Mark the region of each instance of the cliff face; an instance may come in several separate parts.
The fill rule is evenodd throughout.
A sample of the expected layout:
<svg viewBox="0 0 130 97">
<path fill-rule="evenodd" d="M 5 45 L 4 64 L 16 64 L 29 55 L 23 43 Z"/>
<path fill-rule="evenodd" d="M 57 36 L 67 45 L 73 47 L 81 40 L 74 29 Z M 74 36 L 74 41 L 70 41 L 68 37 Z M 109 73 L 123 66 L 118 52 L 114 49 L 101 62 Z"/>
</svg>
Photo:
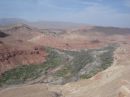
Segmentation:
<svg viewBox="0 0 130 97">
<path fill-rule="evenodd" d="M 37 64 L 43 63 L 45 60 L 46 53 L 45 53 L 44 49 L 43 49 L 39 47 L 33 47 L 35 48 L 25 50 L 23 49 L 4 49 L 0 50 L 0 74 L 8 70 L 16 67 L 17 66 L 22 65 Z"/>
</svg>

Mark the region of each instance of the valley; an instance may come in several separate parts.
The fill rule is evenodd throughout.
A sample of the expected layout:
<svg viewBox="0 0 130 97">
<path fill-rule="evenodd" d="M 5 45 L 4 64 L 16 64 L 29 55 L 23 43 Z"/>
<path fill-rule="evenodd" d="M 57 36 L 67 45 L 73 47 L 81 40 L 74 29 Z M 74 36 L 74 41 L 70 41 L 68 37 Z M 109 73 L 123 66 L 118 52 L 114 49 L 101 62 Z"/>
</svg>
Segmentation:
<svg viewBox="0 0 130 97">
<path fill-rule="evenodd" d="M 129 97 L 129 83 L 130 79 L 129 74 L 130 63 L 129 59 L 130 55 L 130 38 L 130 29 L 127 28 L 105 27 L 82 25 L 73 26 L 72 28 L 61 28 L 63 29 L 55 28 L 45 28 L 41 29 L 28 24 L 20 23 L 15 24 L 2 26 L 0 28 L 0 97 L 62 97 Z M 35 93 L 32 92 L 35 91 Z"/>
</svg>

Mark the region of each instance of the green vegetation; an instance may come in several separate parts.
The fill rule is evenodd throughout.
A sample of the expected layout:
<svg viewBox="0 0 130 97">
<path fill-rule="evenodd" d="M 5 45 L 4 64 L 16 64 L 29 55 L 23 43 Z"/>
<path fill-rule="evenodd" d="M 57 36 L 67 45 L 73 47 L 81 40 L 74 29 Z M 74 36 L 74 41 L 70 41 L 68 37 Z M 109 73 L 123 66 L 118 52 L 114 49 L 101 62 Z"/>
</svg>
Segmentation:
<svg viewBox="0 0 130 97">
<path fill-rule="evenodd" d="M 17 84 L 24 83 L 27 81 L 33 80 L 43 75 L 48 76 L 56 77 L 57 79 L 61 77 L 65 79 L 63 80 L 71 81 L 72 77 L 76 77 L 84 79 L 89 78 L 93 76 L 99 72 L 109 67 L 113 62 L 113 52 L 115 49 L 116 48 L 112 45 L 110 45 L 110 46 L 99 49 L 88 50 L 74 51 L 61 50 L 57 49 L 50 48 L 46 48 L 46 52 L 48 52 L 49 56 L 48 54 L 47 60 L 45 63 L 41 64 L 36 64 L 20 66 L 14 69 L 4 72 L 0 78 L 0 85 L 4 85 Z M 91 66 L 91 69 L 87 68 L 84 71 L 86 72 L 82 74 L 80 74 L 80 72 L 87 64 L 90 68 Z M 54 70 L 54 72 L 53 73 L 50 71 Z M 94 57 L 95 55 L 96 54 L 97 58 Z M 93 63 L 98 63 L 96 64 L 91 64 Z M 96 61 L 97 59 L 98 57 L 98 61 Z M 93 53 L 94 52 L 95 52 L 97 53 Z M 57 69 L 58 68 L 60 69 Z"/>
<path fill-rule="evenodd" d="M 84 74 L 79 77 L 82 79 L 87 79 L 92 77 L 98 73 L 99 72 L 103 70 L 101 66 L 100 68 L 98 68 L 91 70 L 88 74 Z"/>
<path fill-rule="evenodd" d="M 63 66 L 65 67 L 61 69 L 56 72 L 55 75 L 59 77 L 65 77 L 70 74 L 70 68 L 67 67 L 67 66 Z"/>
<path fill-rule="evenodd" d="M 35 79 L 37 76 L 38 78 L 38 76 L 41 71 L 41 66 L 39 65 L 23 65 L 25 66 L 21 66 L 11 70 L 7 71 L 6 72 L 2 74 L 2 76 L 0 80 L 0 83 L 13 84 L 23 83 L 25 80 L 29 80 L 31 77 L 31 79 Z"/>
<path fill-rule="evenodd" d="M 47 60 L 44 64 L 36 64 L 28 65 L 24 65 L 17 67 L 14 69 L 12 69 L 8 71 L 4 72 L 0 78 L 0 85 L 5 84 L 16 84 L 23 83 L 28 80 L 32 80 L 38 78 L 40 76 L 42 75 L 40 74 L 45 74 L 47 73 L 49 69 L 54 68 L 61 64 L 62 62 L 63 64 L 62 60 L 62 56 L 61 58 L 60 55 L 56 52 L 52 50 L 50 50 L 48 49 L 49 54 Z"/>
<path fill-rule="evenodd" d="M 87 64 L 92 62 L 93 61 L 93 57 L 91 56 L 91 52 L 87 51 L 81 51 L 79 52 L 72 52 L 74 56 L 74 60 L 73 58 L 72 63 L 71 65 L 73 70 L 72 69 L 72 73 L 76 73 L 80 70 Z"/>
<path fill-rule="evenodd" d="M 99 72 L 106 69 L 111 66 L 111 65 L 113 62 L 113 53 L 115 49 L 114 45 L 111 45 L 102 49 L 98 49 L 97 51 L 105 51 L 97 57 L 100 58 L 100 65 L 92 70 L 88 73 L 81 75 L 80 78 L 85 79 L 91 78 L 93 76 Z"/>
<path fill-rule="evenodd" d="M 99 56 L 101 61 L 101 67 L 103 70 L 108 68 L 113 62 L 113 53 L 115 49 L 114 47 L 110 46 L 106 49 L 109 50 L 105 52 Z"/>
</svg>

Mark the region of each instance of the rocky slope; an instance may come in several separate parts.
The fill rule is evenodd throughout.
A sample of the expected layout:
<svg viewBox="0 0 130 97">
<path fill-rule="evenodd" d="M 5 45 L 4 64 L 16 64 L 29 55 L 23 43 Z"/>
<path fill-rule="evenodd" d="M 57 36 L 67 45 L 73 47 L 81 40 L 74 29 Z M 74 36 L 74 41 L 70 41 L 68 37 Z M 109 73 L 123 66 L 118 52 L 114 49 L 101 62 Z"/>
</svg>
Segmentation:
<svg viewBox="0 0 130 97">
<path fill-rule="evenodd" d="M 0 38 L 1 42 L 0 61 L 2 69 L 1 69 L 3 77 L 1 82 L 12 83 L 13 86 L 0 88 L 0 97 L 42 97 L 130 97 L 130 78 L 129 73 L 130 65 L 129 67 L 130 61 L 129 62 L 130 53 L 129 47 L 130 42 L 129 37 L 130 39 L 129 29 L 96 27 L 92 27 L 73 29 L 68 29 L 64 30 L 59 33 L 51 32 L 52 34 L 49 33 L 50 30 L 42 30 L 44 33 L 40 33 L 41 30 L 33 30 L 24 25 L 17 28 L 13 27 L 13 30 L 2 29 L 2 32 L 11 35 L 4 38 Z M 108 66 L 102 70 L 95 73 L 87 79 L 83 79 L 79 80 L 79 78 L 77 82 L 70 82 L 76 76 L 81 77 L 78 75 L 87 74 L 89 70 L 93 70 L 94 68 Z M 109 56 L 103 53 L 109 50 L 102 48 L 107 46 L 111 44 L 118 44 L 118 47 L 114 53 L 113 57 L 108 57 Z M 63 85 L 59 85 L 47 84 L 48 83 L 55 81 L 53 77 L 56 73 L 59 77 L 55 78 L 62 78 L 63 80 L 64 76 L 69 82 Z M 46 51 L 40 48 L 35 48 L 37 45 L 41 47 L 51 47 L 54 51 L 51 57 L 50 53 L 45 61 Z M 94 58 L 94 61 L 86 63 L 89 54 L 85 52 L 89 50 L 91 51 L 92 58 Z M 25 65 L 28 64 L 33 64 L 38 62 L 44 62 L 46 63 L 39 65 Z M 110 64 L 106 64 L 106 59 L 110 59 L 112 58 L 113 62 L 110 61 Z M 102 57 L 103 61 L 105 59 L 104 63 L 99 57 L 100 53 L 106 55 Z M 13 33 L 17 33 L 18 38 L 17 39 Z M 64 67 L 69 65 L 70 67 L 66 69 Z M 15 69 L 9 70 L 10 66 Z M 32 33 L 31 37 L 27 37 Z M 23 64 L 24 66 L 20 65 L 19 69 L 19 64 Z M 21 85 L 13 85 L 22 83 Z M 8 65 L 8 62 L 13 63 Z M 16 42 L 19 38 L 21 40 Z M 22 34 L 18 34 L 19 31 Z M 109 51 L 108 54 L 112 54 Z M 86 75 L 82 77 L 86 78 Z M 43 31 L 48 31 L 47 33 Z M 69 72 L 72 70 L 74 72 Z M 7 70 L 7 72 L 3 72 Z M 58 57 L 57 55 L 58 52 Z"/>
<path fill-rule="evenodd" d="M 1 49 L 2 51 L 0 54 L 0 74 L 8 70 L 16 67 L 17 66 L 22 65 L 37 64 L 43 63 L 45 60 L 46 54 L 44 50 L 38 48 L 34 48 L 32 49 L 25 50 L 19 49 Z"/>
</svg>

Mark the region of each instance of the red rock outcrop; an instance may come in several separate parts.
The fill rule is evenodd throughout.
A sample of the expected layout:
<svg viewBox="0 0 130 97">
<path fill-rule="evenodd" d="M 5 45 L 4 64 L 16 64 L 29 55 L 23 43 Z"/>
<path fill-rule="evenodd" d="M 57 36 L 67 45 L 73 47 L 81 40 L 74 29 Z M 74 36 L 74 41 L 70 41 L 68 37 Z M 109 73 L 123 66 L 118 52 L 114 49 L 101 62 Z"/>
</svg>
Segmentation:
<svg viewBox="0 0 130 97">
<path fill-rule="evenodd" d="M 32 49 L 23 50 L 25 49 L 21 50 L 23 49 L 4 49 L 0 51 L 0 74 L 8 70 L 16 67 L 17 66 L 22 65 L 37 64 L 43 63 L 45 60 L 46 55 L 47 55 L 44 50 L 44 49 L 39 47 L 35 47 Z"/>
</svg>

